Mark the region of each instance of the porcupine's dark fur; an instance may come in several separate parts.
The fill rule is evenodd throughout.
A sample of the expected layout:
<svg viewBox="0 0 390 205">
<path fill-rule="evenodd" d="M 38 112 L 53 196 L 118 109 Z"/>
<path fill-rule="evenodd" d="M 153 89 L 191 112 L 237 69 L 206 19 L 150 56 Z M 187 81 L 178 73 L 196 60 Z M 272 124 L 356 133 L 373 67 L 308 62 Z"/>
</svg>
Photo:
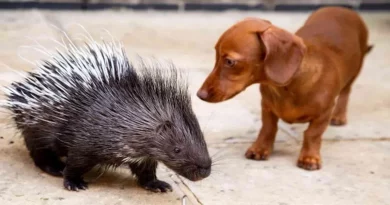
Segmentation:
<svg viewBox="0 0 390 205">
<path fill-rule="evenodd" d="M 127 164 L 138 179 L 139 185 L 154 191 L 171 191 L 171 185 L 157 179 L 156 174 L 157 161 L 160 161 L 179 174 L 191 180 L 199 180 L 208 176 L 211 169 L 211 160 L 200 127 L 192 109 L 186 82 L 181 78 L 181 74 L 171 63 L 168 67 L 155 62 L 150 64 L 143 63 L 138 68 L 129 62 L 121 46 L 113 44 L 104 44 L 92 43 L 82 48 L 70 47 L 67 52 L 59 52 L 39 67 L 36 72 L 30 72 L 24 81 L 12 83 L 6 90 L 7 100 L 5 107 L 12 111 L 15 124 L 24 137 L 26 145 L 35 164 L 44 171 L 55 176 L 64 176 L 64 187 L 70 190 L 86 189 L 87 185 L 83 180 L 82 176 L 97 164 L 115 166 Z M 67 158 L 65 163 L 59 159 L 64 156 Z"/>
</svg>

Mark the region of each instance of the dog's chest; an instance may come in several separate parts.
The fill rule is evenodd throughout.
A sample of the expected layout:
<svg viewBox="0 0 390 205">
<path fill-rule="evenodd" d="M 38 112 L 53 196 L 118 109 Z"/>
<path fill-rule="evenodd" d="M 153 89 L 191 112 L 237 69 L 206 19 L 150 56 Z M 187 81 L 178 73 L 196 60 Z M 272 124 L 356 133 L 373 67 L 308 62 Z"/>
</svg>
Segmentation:
<svg viewBox="0 0 390 205">
<path fill-rule="evenodd" d="M 274 103 L 271 109 L 279 118 L 288 123 L 304 123 L 309 121 L 312 119 L 310 114 L 306 112 L 306 111 L 303 107 L 294 105 L 294 104 L 289 102 L 284 101 L 283 103 Z"/>
<path fill-rule="evenodd" d="M 315 109 L 315 105 L 307 101 L 305 102 L 298 99 L 300 98 L 294 95 L 294 94 L 287 91 L 279 92 L 272 90 L 267 90 L 269 91 L 262 92 L 262 96 L 264 104 L 263 106 L 267 106 L 272 112 L 285 122 L 290 123 L 302 123 L 309 122 L 312 118 L 312 114 L 311 110 Z"/>
</svg>

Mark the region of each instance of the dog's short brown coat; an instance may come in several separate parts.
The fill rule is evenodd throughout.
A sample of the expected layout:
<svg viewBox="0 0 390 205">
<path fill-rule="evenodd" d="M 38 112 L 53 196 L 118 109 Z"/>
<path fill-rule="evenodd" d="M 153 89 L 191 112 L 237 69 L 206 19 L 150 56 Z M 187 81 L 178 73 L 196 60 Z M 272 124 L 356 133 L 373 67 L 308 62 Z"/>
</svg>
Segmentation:
<svg viewBox="0 0 390 205">
<path fill-rule="evenodd" d="M 272 151 L 277 129 L 277 123 L 279 119 L 289 123 L 302 123 L 309 122 L 309 126 L 304 133 L 304 139 L 297 165 L 308 170 L 320 169 L 321 165 L 320 148 L 322 135 L 329 123 L 336 125 L 342 125 L 346 123 L 347 107 L 351 86 L 358 75 L 362 66 L 364 57 L 372 47 L 368 45 L 368 32 L 364 23 L 357 13 L 349 9 L 337 7 L 326 7 L 313 12 L 302 27 L 294 34 L 273 25 L 268 21 L 256 18 L 247 18 L 237 23 L 223 33 L 215 46 L 216 54 L 216 61 L 215 66 L 197 93 L 198 97 L 208 102 L 220 102 L 231 98 L 252 84 L 260 83 L 262 114 L 262 127 L 257 139 L 247 151 L 245 155 L 249 159 L 266 160 Z"/>
</svg>

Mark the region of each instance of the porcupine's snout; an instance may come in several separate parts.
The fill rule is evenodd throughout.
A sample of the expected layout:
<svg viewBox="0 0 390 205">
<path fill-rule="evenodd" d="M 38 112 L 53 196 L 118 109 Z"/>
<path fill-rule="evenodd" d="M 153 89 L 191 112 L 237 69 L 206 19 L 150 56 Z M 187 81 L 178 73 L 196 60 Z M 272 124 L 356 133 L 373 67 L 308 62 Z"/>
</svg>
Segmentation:
<svg viewBox="0 0 390 205">
<path fill-rule="evenodd" d="M 174 169 L 177 173 L 188 179 L 192 181 L 199 181 L 203 179 L 208 177 L 211 173 L 211 167 L 212 163 L 210 158 L 206 158 L 204 159 L 196 160 L 192 162 L 187 162 L 181 165 L 179 169 Z"/>
<path fill-rule="evenodd" d="M 211 159 L 207 156 L 208 157 L 203 157 L 204 159 L 199 160 L 197 164 L 196 163 L 196 168 L 192 174 L 192 176 L 190 173 L 189 179 L 193 181 L 198 181 L 208 177 L 210 175 L 211 171 L 211 167 L 212 163 Z"/>
<path fill-rule="evenodd" d="M 198 181 L 208 177 L 211 173 L 212 165 L 212 160 L 208 152 L 207 146 L 203 139 L 203 136 L 199 137 L 196 141 L 186 140 L 181 141 L 183 142 L 175 142 L 167 143 L 163 149 L 164 155 L 159 154 L 158 157 L 160 158 L 159 161 L 163 162 L 165 165 L 178 174 L 192 181 Z"/>
<path fill-rule="evenodd" d="M 193 178 L 195 179 L 194 181 L 200 180 L 205 178 L 209 176 L 211 172 L 211 159 L 210 162 L 209 161 L 206 165 L 200 166 L 198 164 L 198 169 L 199 173 L 197 178 Z"/>
<path fill-rule="evenodd" d="M 187 159 L 183 165 L 183 169 L 184 171 L 182 175 L 188 179 L 192 181 L 198 181 L 208 177 L 210 175 L 212 166 L 212 160 L 209 154 L 205 140 L 203 134 L 197 133 L 193 138 L 195 143 L 190 143 L 186 144 Z"/>
<path fill-rule="evenodd" d="M 197 146 L 191 145 L 193 146 L 188 147 L 188 156 L 186 161 L 182 166 L 182 175 L 188 179 L 192 181 L 198 181 L 208 177 L 210 175 L 212 167 L 212 162 L 211 157 L 210 157 L 206 146 Z"/>
</svg>

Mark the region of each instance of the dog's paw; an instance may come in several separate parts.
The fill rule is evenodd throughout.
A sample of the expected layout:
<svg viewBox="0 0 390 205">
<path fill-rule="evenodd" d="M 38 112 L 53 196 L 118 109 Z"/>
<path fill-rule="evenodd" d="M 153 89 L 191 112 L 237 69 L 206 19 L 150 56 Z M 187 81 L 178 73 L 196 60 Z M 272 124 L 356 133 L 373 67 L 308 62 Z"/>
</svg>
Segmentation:
<svg viewBox="0 0 390 205">
<path fill-rule="evenodd" d="M 314 170 L 319 170 L 321 167 L 321 161 L 320 157 L 310 156 L 301 156 L 298 160 L 297 164 L 300 168 L 311 171 Z"/>
<path fill-rule="evenodd" d="M 347 122 L 347 121 L 346 117 L 343 117 L 333 116 L 330 122 L 330 125 L 335 126 L 342 126 L 346 124 Z"/>
<path fill-rule="evenodd" d="M 268 159 L 271 152 L 269 149 L 263 148 L 259 148 L 255 145 L 253 145 L 246 151 L 245 155 L 247 159 L 262 160 L 266 160 Z"/>
<path fill-rule="evenodd" d="M 150 181 L 143 184 L 142 187 L 148 190 L 155 192 L 172 192 L 172 186 L 167 183 L 163 181 L 157 180 L 152 180 L 154 181 Z"/>
<path fill-rule="evenodd" d="M 85 182 L 81 179 L 71 179 L 65 178 L 64 181 L 64 187 L 68 190 L 73 191 L 86 190 L 88 187 L 87 183 Z"/>
</svg>

